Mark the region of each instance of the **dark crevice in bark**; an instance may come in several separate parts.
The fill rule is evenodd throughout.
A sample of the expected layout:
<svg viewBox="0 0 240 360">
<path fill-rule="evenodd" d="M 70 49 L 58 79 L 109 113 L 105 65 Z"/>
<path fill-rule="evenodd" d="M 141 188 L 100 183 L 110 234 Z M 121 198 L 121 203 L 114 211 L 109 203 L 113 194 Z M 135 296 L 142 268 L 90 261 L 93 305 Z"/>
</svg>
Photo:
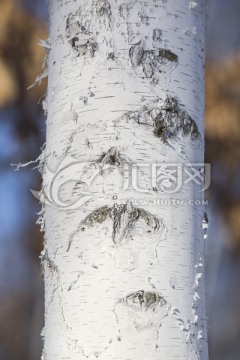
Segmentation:
<svg viewBox="0 0 240 360">
<path fill-rule="evenodd" d="M 112 147 L 98 159 L 98 163 L 105 164 L 113 165 L 114 166 L 118 166 L 122 165 L 123 161 L 123 160 L 121 157 L 119 152 L 116 147 Z"/>
<path fill-rule="evenodd" d="M 109 52 L 107 59 L 110 60 L 108 59 L 112 60 L 115 60 L 115 55 L 112 51 L 110 54 Z"/>
</svg>

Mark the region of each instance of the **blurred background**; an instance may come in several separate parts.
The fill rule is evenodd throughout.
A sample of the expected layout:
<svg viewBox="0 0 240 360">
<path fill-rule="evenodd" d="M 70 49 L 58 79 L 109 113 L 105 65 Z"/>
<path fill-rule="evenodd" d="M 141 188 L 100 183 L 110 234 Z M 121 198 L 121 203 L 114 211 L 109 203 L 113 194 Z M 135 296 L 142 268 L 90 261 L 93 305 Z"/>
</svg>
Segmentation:
<svg viewBox="0 0 240 360">
<path fill-rule="evenodd" d="M 42 345 L 40 334 L 43 324 L 43 285 L 40 273 L 39 254 L 42 248 L 43 236 L 36 222 L 40 206 L 28 189 L 40 189 L 41 179 L 35 164 L 16 172 L 10 163 L 24 163 L 37 158 L 45 140 L 45 119 L 41 104 L 44 99 L 46 79 L 30 90 L 26 90 L 41 72 L 44 65 L 44 49 L 38 45 L 39 39 L 47 39 L 47 9 L 44 0 L 0 0 L 0 360 L 40 360 Z M 206 93 L 206 162 L 212 163 L 212 184 L 206 196 L 209 201 L 208 213 L 209 221 L 209 235 L 206 241 L 207 276 L 207 299 L 209 319 L 209 340 L 210 360 L 240 360 L 240 354 L 240 20 L 240 0 L 208 0 L 207 38 Z"/>
</svg>

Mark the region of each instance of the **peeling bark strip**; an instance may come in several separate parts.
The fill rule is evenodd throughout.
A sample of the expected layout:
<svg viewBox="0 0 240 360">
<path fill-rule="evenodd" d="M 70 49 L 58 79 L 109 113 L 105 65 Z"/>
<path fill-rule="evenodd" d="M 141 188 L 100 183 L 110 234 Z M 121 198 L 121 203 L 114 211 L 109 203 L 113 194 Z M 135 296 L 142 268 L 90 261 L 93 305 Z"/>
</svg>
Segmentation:
<svg viewBox="0 0 240 360">
<path fill-rule="evenodd" d="M 39 222 L 45 223 L 46 233 L 45 249 L 42 255 L 45 283 L 45 320 L 43 360 L 135 360 L 158 359 L 208 360 L 204 289 L 204 234 L 206 230 L 202 206 L 203 194 L 192 181 L 169 195 L 156 190 L 152 180 L 171 190 L 175 183 L 175 169 L 190 163 L 203 163 L 204 61 L 204 0 L 197 0 L 197 7 L 187 0 L 170 1 L 162 0 L 50 0 L 49 5 L 50 26 L 49 79 L 46 103 L 48 107 L 47 136 L 43 165 L 44 184 L 41 199 L 49 188 L 55 207 L 46 202 Z M 177 178 L 182 178 L 178 170 Z"/>
<path fill-rule="evenodd" d="M 177 99 L 173 97 L 168 96 L 164 102 L 157 100 L 152 103 L 148 105 L 143 106 L 139 111 L 135 112 L 130 112 L 125 116 L 129 119 L 132 119 L 139 124 L 145 125 L 153 127 L 153 132 L 155 136 L 160 138 L 163 143 L 168 143 L 169 140 L 175 140 L 179 134 L 186 136 L 190 135 L 192 141 L 199 139 L 200 135 L 199 131 L 195 122 L 188 114 L 185 110 L 180 110 L 178 104 Z"/>
</svg>

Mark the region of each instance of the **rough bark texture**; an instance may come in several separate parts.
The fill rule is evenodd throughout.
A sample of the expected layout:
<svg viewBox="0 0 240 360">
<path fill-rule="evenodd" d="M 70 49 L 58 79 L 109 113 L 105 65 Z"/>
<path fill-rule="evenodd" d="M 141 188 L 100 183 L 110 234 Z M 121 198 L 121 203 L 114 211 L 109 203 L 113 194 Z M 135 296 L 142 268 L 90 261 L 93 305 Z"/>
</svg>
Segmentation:
<svg viewBox="0 0 240 360">
<path fill-rule="evenodd" d="M 49 81 L 47 101 L 48 114 L 46 147 L 44 151 L 44 191 L 50 187 L 51 175 L 68 168 L 68 183 L 63 172 L 61 177 L 62 185 L 58 194 L 61 204 L 74 202 L 86 187 L 90 198 L 78 208 L 45 205 L 46 243 L 42 258 L 45 275 L 45 340 L 42 360 L 70 360 L 98 359 L 111 360 L 208 359 L 204 283 L 204 245 L 202 225 L 204 214 L 203 207 L 186 203 L 193 199 L 202 200 L 202 195 L 193 183 L 188 183 L 175 194 L 163 194 L 151 187 L 151 175 L 145 166 L 141 169 L 139 182 L 140 192 L 129 187 L 122 190 L 126 164 L 168 163 L 181 164 L 203 161 L 204 63 L 204 4 L 202 0 L 193 3 L 186 0 L 151 0 L 147 1 L 111 0 L 49 0 L 50 28 Z M 95 171 L 99 174 L 88 183 L 84 174 Z M 158 199 L 175 200 L 172 204 L 161 204 Z"/>
</svg>

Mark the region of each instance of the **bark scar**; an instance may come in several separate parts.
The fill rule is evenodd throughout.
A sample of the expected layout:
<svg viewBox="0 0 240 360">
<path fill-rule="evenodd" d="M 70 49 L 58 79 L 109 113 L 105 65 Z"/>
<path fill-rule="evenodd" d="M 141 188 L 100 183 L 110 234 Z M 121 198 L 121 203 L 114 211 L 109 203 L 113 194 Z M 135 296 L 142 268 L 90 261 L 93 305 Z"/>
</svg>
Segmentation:
<svg viewBox="0 0 240 360">
<path fill-rule="evenodd" d="M 156 137 L 160 138 L 163 143 L 169 144 L 169 140 L 174 140 L 180 133 L 184 136 L 190 135 L 192 141 L 199 140 L 201 136 L 196 123 L 185 110 L 180 110 L 177 99 L 174 97 L 167 96 L 164 102 L 159 99 L 147 105 L 143 106 L 140 110 L 133 112 L 128 112 L 125 117 L 130 120 L 134 120 L 136 123 L 152 127 L 153 129 L 153 133 Z"/>
<path fill-rule="evenodd" d="M 128 318 L 133 324 L 135 328 L 139 333 L 149 328 L 159 328 L 161 325 L 161 320 L 167 316 L 170 308 L 170 306 L 164 298 L 156 291 L 152 291 L 138 290 L 138 291 L 131 293 L 118 301 L 115 307 L 115 311 L 118 317 L 123 312 L 127 313 Z"/>
<path fill-rule="evenodd" d="M 161 48 L 157 46 L 161 39 L 161 34 L 162 34 L 160 29 L 153 29 L 153 45 L 154 49 L 150 50 L 144 50 L 144 43 L 142 40 L 137 43 L 132 45 L 129 50 L 129 55 L 131 63 L 133 67 L 137 67 L 141 66 L 144 73 L 147 78 L 152 78 L 157 76 L 157 73 L 161 73 L 167 70 L 173 69 L 177 66 L 178 62 L 178 56 L 169 49 Z"/>
</svg>

